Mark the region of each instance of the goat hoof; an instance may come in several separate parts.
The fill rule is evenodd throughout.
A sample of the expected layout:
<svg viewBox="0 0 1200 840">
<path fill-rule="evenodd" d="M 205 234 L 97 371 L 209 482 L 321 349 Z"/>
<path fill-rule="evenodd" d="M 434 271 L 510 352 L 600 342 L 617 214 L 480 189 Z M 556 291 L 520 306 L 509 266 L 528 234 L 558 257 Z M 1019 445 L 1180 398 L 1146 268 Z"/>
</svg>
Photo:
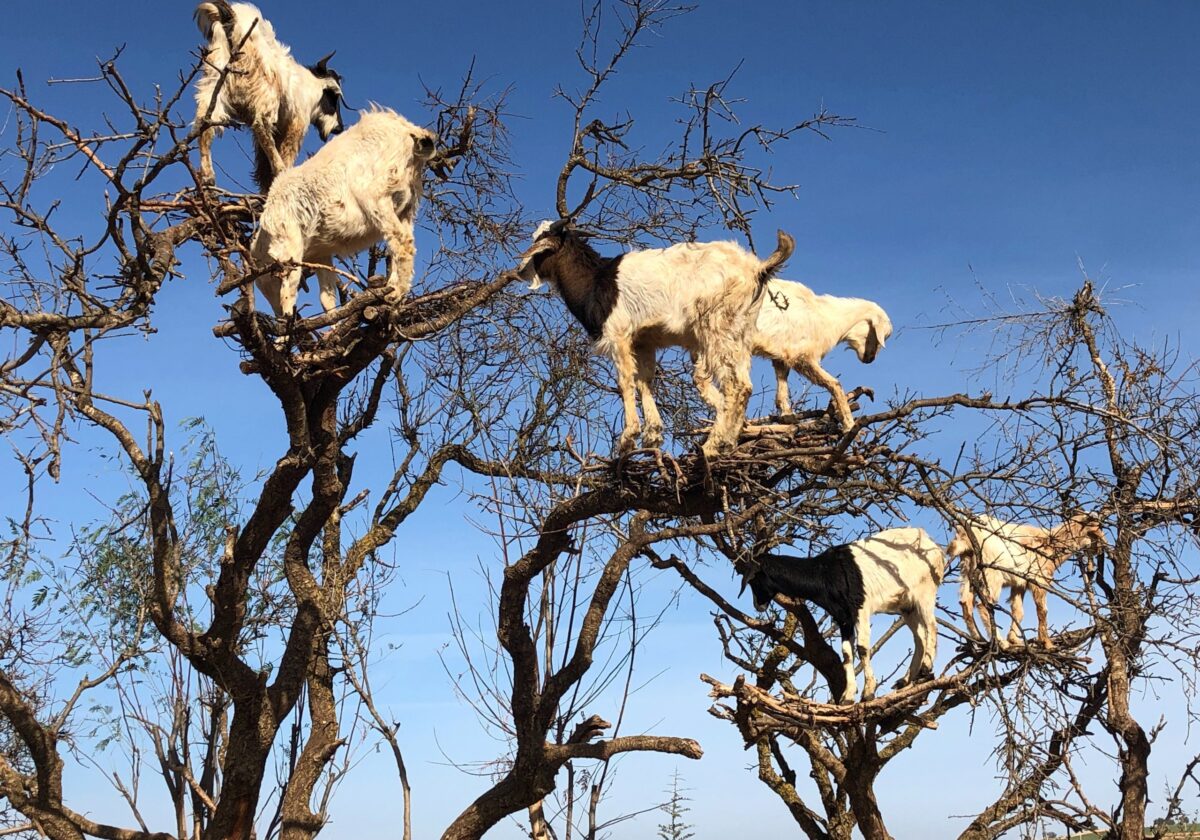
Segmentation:
<svg viewBox="0 0 1200 840">
<path fill-rule="evenodd" d="M 730 452 L 734 447 L 732 443 L 720 440 L 714 440 L 710 438 L 702 445 L 702 450 L 705 456 L 711 459 Z"/>
<path fill-rule="evenodd" d="M 654 427 L 648 427 L 642 434 L 641 438 L 643 447 L 653 449 L 659 449 L 662 447 L 664 440 L 662 429 Z"/>
</svg>

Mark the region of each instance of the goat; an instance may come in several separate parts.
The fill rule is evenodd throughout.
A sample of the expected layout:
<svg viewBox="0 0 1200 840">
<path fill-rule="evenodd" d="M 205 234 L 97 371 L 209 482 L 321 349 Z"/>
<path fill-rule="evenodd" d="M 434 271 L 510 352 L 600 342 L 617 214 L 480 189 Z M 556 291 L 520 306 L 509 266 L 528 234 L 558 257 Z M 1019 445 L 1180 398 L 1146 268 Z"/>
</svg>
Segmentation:
<svg viewBox="0 0 1200 840">
<path fill-rule="evenodd" d="M 391 110 L 372 105 L 354 126 L 329 142 L 304 163 L 279 175 L 266 198 L 259 226 L 251 240 L 251 257 L 260 273 L 272 263 L 285 264 L 282 280 L 277 272 L 261 273 L 257 283 L 278 317 L 293 314 L 304 261 L 328 266 L 334 256 L 348 256 L 384 239 L 390 254 L 388 283 L 398 296 L 405 296 L 412 286 L 415 252 L 413 226 L 422 190 L 424 168 L 436 147 L 436 136 Z M 320 286 L 320 299 L 325 312 L 337 306 L 337 278 L 331 268 L 321 267 L 316 270 Z"/>
<path fill-rule="evenodd" d="M 1024 615 L 1024 596 L 1026 589 L 1031 590 L 1037 613 L 1038 624 L 1037 639 L 1047 648 L 1053 647 L 1047 628 L 1047 592 L 1057 569 L 1066 559 L 1081 552 L 1097 554 L 1107 543 L 1099 522 L 1089 514 L 1078 514 L 1051 528 L 1005 522 L 989 516 L 980 517 L 976 523 L 956 526 L 954 537 L 947 548 L 947 555 L 962 558 L 960 601 L 966 626 L 973 637 L 980 638 L 973 614 L 977 607 L 991 638 L 997 637 L 990 607 L 997 603 L 1002 587 L 1008 587 L 1012 623 L 1006 640 L 997 640 L 1002 649 L 1021 643 L 1020 623 Z M 977 593 L 972 576 L 982 583 L 986 604 L 976 604 Z"/>
<path fill-rule="evenodd" d="M 635 386 L 647 421 L 642 443 L 649 447 L 661 446 L 663 423 L 651 394 L 657 348 L 682 345 L 694 356 L 694 382 L 717 416 L 702 449 L 710 457 L 736 445 L 751 391 L 750 368 L 750 335 L 762 303 L 762 286 L 792 254 L 795 240 L 780 230 L 776 250 L 765 262 L 732 242 L 691 243 L 602 257 L 565 220 L 541 223 L 530 246 L 520 258 L 518 273 L 536 291 L 544 281 L 556 287 L 566 305 L 590 336 L 596 351 L 613 359 L 624 410 L 624 428 L 617 446 L 621 454 L 631 449 L 641 429 L 635 403 Z M 720 387 L 713 386 L 714 374 Z"/>
<path fill-rule="evenodd" d="M 864 674 L 863 700 L 874 698 L 877 685 L 870 659 L 871 641 L 870 618 L 877 614 L 902 615 L 914 638 L 914 652 L 907 675 L 896 684 L 897 689 L 916 682 L 922 673 L 931 672 L 936 652 L 936 593 L 944 575 L 945 559 L 940 546 L 921 528 L 908 527 L 886 530 L 847 544 L 835 546 L 812 558 L 803 558 L 766 555 L 743 572 L 743 590 L 749 584 L 756 609 L 764 611 L 773 599 L 803 599 L 818 605 L 827 612 L 839 631 L 846 685 L 838 703 L 854 703 L 857 686 L 852 654 L 855 644 Z"/>
<path fill-rule="evenodd" d="M 342 98 L 341 77 L 327 66 L 333 52 L 308 68 L 292 59 L 289 48 L 276 39 L 273 27 L 253 4 L 211 0 L 198 4 L 194 19 L 207 42 L 200 78 L 196 87 L 196 125 L 211 121 L 199 134 L 200 178 L 207 185 L 215 182 L 211 157 L 212 137 L 228 123 L 240 123 L 250 127 L 255 145 L 254 178 L 261 192 L 266 193 L 274 179 L 296 161 L 309 123 L 315 125 L 323 142 L 343 129 L 340 105 Z"/>
<path fill-rule="evenodd" d="M 776 377 L 776 408 L 780 415 L 791 414 L 787 380 L 789 368 L 831 393 L 837 417 L 843 431 L 848 431 L 854 423 L 847 398 L 838 380 L 823 369 L 820 362 L 837 344 L 844 343 L 854 350 L 861 362 L 871 363 L 892 332 L 892 325 L 885 311 L 877 304 L 868 300 L 817 294 L 799 282 L 774 279 L 767 284 L 767 299 L 759 313 L 753 338 L 753 354 L 772 360 Z"/>
</svg>

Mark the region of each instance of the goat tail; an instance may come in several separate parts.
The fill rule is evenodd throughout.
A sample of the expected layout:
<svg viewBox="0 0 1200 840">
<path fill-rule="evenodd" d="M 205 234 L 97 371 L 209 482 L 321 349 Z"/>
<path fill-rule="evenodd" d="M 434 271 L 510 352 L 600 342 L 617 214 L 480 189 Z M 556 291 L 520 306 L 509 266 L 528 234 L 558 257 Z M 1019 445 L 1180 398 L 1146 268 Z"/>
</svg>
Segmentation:
<svg viewBox="0 0 1200 840">
<path fill-rule="evenodd" d="M 215 27 L 218 22 L 228 41 L 235 24 L 235 14 L 227 0 L 207 0 L 198 5 L 194 13 L 194 19 L 201 33 L 210 44 L 214 42 L 217 31 Z"/>
<path fill-rule="evenodd" d="M 756 278 L 760 289 L 777 273 L 792 255 L 795 249 L 795 239 L 781 229 L 777 233 L 777 248 L 761 265 Z"/>
</svg>

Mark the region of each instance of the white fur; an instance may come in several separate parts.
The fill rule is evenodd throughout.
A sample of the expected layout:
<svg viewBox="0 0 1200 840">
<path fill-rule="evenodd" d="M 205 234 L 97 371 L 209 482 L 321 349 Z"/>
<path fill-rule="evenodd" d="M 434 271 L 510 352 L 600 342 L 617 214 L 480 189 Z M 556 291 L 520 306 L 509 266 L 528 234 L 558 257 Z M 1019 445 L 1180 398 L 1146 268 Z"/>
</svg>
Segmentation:
<svg viewBox="0 0 1200 840">
<path fill-rule="evenodd" d="M 871 663 L 871 617 L 878 614 L 901 615 L 914 637 L 914 651 L 907 676 L 898 681 L 897 688 L 916 682 L 922 671 L 932 671 L 937 646 L 936 604 L 937 590 L 944 574 L 945 556 L 940 546 L 923 529 L 911 527 L 886 530 L 851 543 L 852 552 L 863 577 L 864 603 L 859 611 L 856 628 L 857 646 L 864 676 L 863 699 L 874 698 L 877 684 Z M 847 679 L 847 695 L 843 695 L 842 702 L 853 702 L 857 686 L 848 642 L 843 639 L 842 652 Z"/>
<path fill-rule="evenodd" d="M 326 89 L 342 93 L 336 79 L 318 77 L 291 57 L 290 49 L 276 39 L 273 27 L 251 3 L 231 3 L 234 20 L 231 43 L 214 2 L 203 2 L 196 8 L 196 23 L 208 41 L 200 76 L 196 86 L 197 124 L 206 116 L 215 123 L 241 123 L 251 127 L 257 148 L 266 155 L 275 176 L 294 163 L 308 125 L 315 122 L 323 140 L 341 128 L 340 116 L 323 113 L 318 106 Z M 213 182 L 210 147 L 213 133 L 219 133 L 223 127 L 219 125 L 201 134 L 201 176 L 208 184 Z M 225 73 L 232 59 L 233 67 Z M 232 54 L 240 45 L 235 59 Z"/>
<path fill-rule="evenodd" d="M 787 380 L 789 367 L 831 393 L 841 427 L 846 431 L 854 424 L 848 401 L 838 380 L 821 367 L 821 360 L 837 345 L 843 343 L 854 350 L 861 362 L 873 362 L 872 333 L 878 349 L 882 349 L 893 329 L 890 320 L 880 305 L 868 300 L 817 294 L 801 283 L 773 278 L 768 284 L 766 299 L 759 312 L 753 340 L 753 354 L 773 360 L 777 383 L 776 406 L 780 414 L 791 414 Z"/>
<path fill-rule="evenodd" d="M 946 553 L 953 557 L 962 556 L 960 600 L 967 629 L 977 636 L 978 631 L 972 615 L 976 607 L 991 637 L 996 635 L 989 605 L 997 604 L 1002 587 L 1009 587 L 1009 607 L 1013 620 L 1006 640 L 998 640 L 1002 648 L 1022 643 L 1020 624 L 1024 614 L 1024 594 L 1027 588 L 1032 592 L 1038 616 L 1038 638 L 1045 646 L 1052 646 L 1047 627 L 1046 596 L 1058 566 L 1068 558 L 1082 551 L 1094 552 L 1104 544 L 1104 536 L 1097 523 L 1086 516 L 1078 516 L 1051 528 L 1006 522 L 985 515 L 969 526 L 958 526 Z M 976 603 L 976 591 L 970 579 L 975 571 L 982 580 L 987 603 Z M 977 561 L 968 530 L 979 546 L 982 559 Z"/>
<path fill-rule="evenodd" d="M 250 249 L 258 271 L 276 262 L 284 265 L 282 281 L 276 273 L 260 277 L 259 286 L 278 316 L 293 314 L 303 262 L 331 265 L 332 257 L 352 255 L 384 239 L 390 254 L 388 283 L 399 297 L 408 293 L 412 283 L 415 249 L 413 226 L 419 202 L 425 165 L 435 146 L 435 136 L 391 110 L 377 108 L 364 113 L 358 123 L 325 145 L 302 165 L 281 174 L 270 190 Z M 337 305 L 335 272 L 318 268 L 321 303 L 326 312 Z"/>
<path fill-rule="evenodd" d="M 641 429 L 635 402 L 635 386 L 647 421 L 642 443 L 649 447 L 661 446 L 663 424 L 652 395 L 656 350 L 671 346 L 685 347 L 695 361 L 694 380 L 702 396 L 716 412 L 713 428 L 703 448 L 711 456 L 736 444 L 751 391 L 750 368 L 750 337 L 762 300 L 759 277 L 765 262 L 733 242 L 678 244 L 667 248 L 629 252 L 623 256 L 616 279 L 619 292 L 616 303 L 594 340 L 594 349 L 614 360 L 624 409 L 624 428 L 617 448 L 622 452 L 631 448 Z M 531 281 L 530 289 L 540 288 L 544 279 L 532 271 L 533 259 L 539 252 L 539 239 L 552 223 L 544 221 L 534 234 L 534 245 L 525 253 L 518 274 Z M 722 387 L 713 386 L 714 376 Z"/>
</svg>

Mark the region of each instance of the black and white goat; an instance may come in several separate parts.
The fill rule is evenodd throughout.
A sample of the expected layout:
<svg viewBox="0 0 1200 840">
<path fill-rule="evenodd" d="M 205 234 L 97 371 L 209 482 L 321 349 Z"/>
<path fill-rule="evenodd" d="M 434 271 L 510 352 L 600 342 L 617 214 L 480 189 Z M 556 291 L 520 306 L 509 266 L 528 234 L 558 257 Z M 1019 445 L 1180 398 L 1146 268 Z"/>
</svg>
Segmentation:
<svg viewBox="0 0 1200 840">
<path fill-rule="evenodd" d="M 521 256 L 518 273 L 535 290 L 545 281 L 557 288 L 566 305 L 592 339 L 596 351 L 613 359 L 624 410 L 624 425 L 617 451 L 629 451 L 641 431 L 634 395 L 640 396 L 646 421 L 643 443 L 649 447 L 661 446 L 663 424 L 651 393 L 657 349 L 675 345 L 689 349 L 695 362 L 694 379 L 703 397 L 716 411 L 713 428 L 702 449 L 709 457 L 736 445 L 751 391 L 750 368 L 750 337 L 763 300 L 762 286 L 794 252 L 794 240 L 779 230 L 777 250 L 765 261 L 732 242 L 691 243 L 602 257 L 565 220 L 541 223 L 530 248 Z"/>
<path fill-rule="evenodd" d="M 228 122 L 248 125 L 253 135 L 256 156 L 254 178 L 263 194 L 268 190 L 274 178 L 296 161 L 309 125 L 314 125 L 323 141 L 343 129 L 340 105 L 342 98 L 341 77 L 327 66 L 331 53 L 309 68 L 292 59 L 289 48 L 277 40 L 272 26 L 253 4 L 208 0 L 197 5 L 194 19 L 207 42 L 201 74 L 196 89 L 196 124 L 206 119 L 218 124 L 203 131 L 199 137 L 200 175 L 204 183 L 214 183 L 211 149 L 213 137 Z"/>
<path fill-rule="evenodd" d="M 364 112 L 358 123 L 325 145 L 304 163 L 281 174 L 268 194 L 259 224 L 251 243 L 251 256 L 260 272 L 277 262 L 283 271 L 261 274 L 257 284 L 279 317 L 293 314 L 304 262 L 330 266 L 333 257 L 352 255 L 384 239 L 390 252 L 388 283 L 399 298 L 411 289 L 415 259 L 414 223 L 422 190 L 424 170 L 436 147 L 436 136 L 389 109 L 374 107 Z M 336 275 L 331 268 L 317 267 L 321 303 L 326 312 L 338 303 Z"/>
<path fill-rule="evenodd" d="M 972 636 L 980 636 L 973 616 L 976 606 L 990 637 L 997 637 L 989 604 L 995 606 L 1003 587 L 1009 588 L 1009 606 L 1012 622 L 1006 639 L 996 639 L 1002 649 L 1020 644 L 1022 639 L 1020 625 L 1024 615 L 1024 594 L 1027 589 L 1032 593 L 1038 620 L 1037 638 L 1047 649 L 1053 646 L 1048 630 L 1047 611 L 1047 592 L 1058 568 L 1064 561 L 1079 553 L 1096 554 L 1106 547 L 1106 539 L 1098 520 L 1087 514 L 1078 514 L 1055 526 L 1047 527 L 1006 522 L 986 515 L 967 526 L 958 526 L 946 553 L 952 557 L 962 557 L 960 600 L 965 624 Z M 983 594 L 987 603 L 976 603 L 976 594 Z M 983 585 L 983 593 L 977 593 L 976 583 Z M 972 536 L 980 552 L 978 556 L 972 543 Z"/>
<path fill-rule="evenodd" d="M 845 691 L 837 702 L 853 703 L 857 688 L 852 653 L 856 648 L 864 673 L 863 699 L 873 699 L 877 686 L 871 663 L 871 616 L 879 614 L 902 615 L 914 638 L 914 651 L 907 676 L 897 683 L 898 688 L 915 682 L 923 672 L 931 672 L 936 652 L 936 594 L 944 574 L 945 558 L 940 546 L 921 528 L 896 528 L 829 549 L 813 558 L 802 558 L 767 555 L 743 573 L 743 589 L 749 584 L 757 610 L 765 610 L 773 599 L 800 599 L 812 602 L 826 611 L 839 630 L 846 681 Z"/>
<path fill-rule="evenodd" d="M 831 394 L 838 420 L 843 430 L 849 430 L 854 422 L 847 398 L 838 380 L 821 367 L 821 360 L 836 346 L 843 343 L 853 349 L 862 363 L 871 363 L 892 332 L 892 325 L 886 313 L 878 304 L 868 300 L 817 294 L 799 282 L 774 279 L 769 282 L 767 299 L 760 311 L 754 335 L 753 354 L 772 359 L 776 376 L 776 407 L 779 414 L 791 414 L 787 380 L 789 369 L 793 369 Z"/>
</svg>

